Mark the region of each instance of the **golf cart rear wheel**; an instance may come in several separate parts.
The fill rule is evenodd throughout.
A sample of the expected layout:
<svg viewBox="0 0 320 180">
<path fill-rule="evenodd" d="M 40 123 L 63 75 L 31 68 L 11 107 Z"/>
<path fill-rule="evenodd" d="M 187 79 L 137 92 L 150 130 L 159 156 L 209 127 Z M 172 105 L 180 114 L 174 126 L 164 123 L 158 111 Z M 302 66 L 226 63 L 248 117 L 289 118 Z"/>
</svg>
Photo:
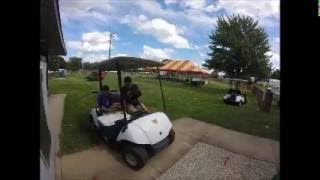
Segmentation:
<svg viewBox="0 0 320 180">
<path fill-rule="evenodd" d="M 169 144 L 172 144 L 174 141 L 175 137 L 175 133 L 173 129 L 171 129 L 168 136 L 169 138 Z"/>
<path fill-rule="evenodd" d="M 146 163 L 148 159 L 148 154 L 145 148 L 139 146 L 129 145 L 128 146 L 124 148 L 122 155 L 123 155 L 123 158 L 126 164 L 133 169 L 137 170 L 143 168 Z"/>
</svg>

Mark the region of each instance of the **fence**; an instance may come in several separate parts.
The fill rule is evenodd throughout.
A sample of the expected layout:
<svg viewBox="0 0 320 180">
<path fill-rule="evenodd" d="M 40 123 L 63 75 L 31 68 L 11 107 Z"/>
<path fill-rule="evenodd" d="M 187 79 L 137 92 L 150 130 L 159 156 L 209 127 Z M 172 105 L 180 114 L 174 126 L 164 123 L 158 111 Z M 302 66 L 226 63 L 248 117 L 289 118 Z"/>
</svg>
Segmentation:
<svg viewBox="0 0 320 180">
<path fill-rule="evenodd" d="M 264 91 L 264 90 L 260 88 L 255 85 L 252 85 L 252 94 L 254 94 L 258 103 L 259 108 L 263 111 L 268 112 L 272 111 L 271 110 L 273 98 L 273 94 L 272 92 L 268 90 Z"/>
</svg>

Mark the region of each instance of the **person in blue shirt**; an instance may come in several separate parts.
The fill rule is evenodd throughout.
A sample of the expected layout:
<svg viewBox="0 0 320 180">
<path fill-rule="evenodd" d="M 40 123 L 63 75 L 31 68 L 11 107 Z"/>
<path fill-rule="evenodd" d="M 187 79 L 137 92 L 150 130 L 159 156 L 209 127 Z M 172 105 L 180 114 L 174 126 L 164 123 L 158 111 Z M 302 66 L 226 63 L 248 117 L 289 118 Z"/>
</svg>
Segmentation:
<svg viewBox="0 0 320 180">
<path fill-rule="evenodd" d="M 121 110 L 120 97 L 118 94 L 113 94 L 109 92 L 109 87 L 108 85 L 104 85 L 102 88 L 101 92 L 98 94 L 97 99 L 97 103 L 98 107 L 102 112 L 106 113 L 115 111 L 120 110 Z"/>
</svg>

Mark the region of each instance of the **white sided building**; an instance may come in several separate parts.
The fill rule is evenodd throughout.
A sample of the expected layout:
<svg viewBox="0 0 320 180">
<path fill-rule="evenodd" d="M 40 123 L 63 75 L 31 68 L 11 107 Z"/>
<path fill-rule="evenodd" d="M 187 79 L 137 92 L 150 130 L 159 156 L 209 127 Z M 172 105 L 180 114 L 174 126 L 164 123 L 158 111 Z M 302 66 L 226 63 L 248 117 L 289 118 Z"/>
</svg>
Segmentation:
<svg viewBox="0 0 320 180">
<path fill-rule="evenodd" d="M 50 60 L 51 56 L 56 55 L 66 55 L 66 51 L 62 33 L 61 28 L 59 8 L 58 0 L 40 0 L 40 62 L 39 66 L 40 70 L 40 149 L 39 153 L 40 159 L 40 180 L 55 180 L 55 163 L 56 141 L 55 137 L 53 133 L 53 129 L 48 122 L 48 71 L 47 64 Z"/>
</svg>

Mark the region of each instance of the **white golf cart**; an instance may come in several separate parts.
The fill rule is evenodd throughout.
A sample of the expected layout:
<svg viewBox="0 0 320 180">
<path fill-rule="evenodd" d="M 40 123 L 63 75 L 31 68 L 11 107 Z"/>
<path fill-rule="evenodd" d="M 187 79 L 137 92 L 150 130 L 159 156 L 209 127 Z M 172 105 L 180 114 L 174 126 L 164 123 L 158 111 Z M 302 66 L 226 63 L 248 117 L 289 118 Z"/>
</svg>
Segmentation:
<svg viewBox="0 0 320 180">
<path fill-rule="evenodd" d="M 229 79 L 230 84 L 230 88 L 228 92 L 224 97 L 224 102 L 227 104 L 242 106 L 242 105 L 247 103 L 247 99 L 246 94 L 243 93 L 240 89 L 241 82 L 248 83 L 248 81 L 240 79 Z"/>
<path fill-rule="evenodd" d="M 116 145 L 122 153 L 124 160 L 128 166 L 136 170 L 144 167 L 149 157 L 160 151 L 171 144 L 174 141 L 175 133 L 172 128 L 172 123 L 166 114 L 162 112 L 155 112 L 151 113 L 141 112 L 137 112 L 130 114 L 125 111 L 122 95 L 119 91 L 115 91 L 120 95 L 122 111 L 106 113 L 102 113 L 97 107 L 92 109 L 90 113 L 90 123 L 107 144 Z M 129 66 L 131 68 L 135 68 L 147 66 L 159 66 L 160 63 L 144 59 L 129 57 L 116 57 L 106 61 L 100 66 L 101 68 L 105 67 L 109 70 L 117 70 L 119 90 L 121 86 L 121 70 L 123 70 L 125 66 Z M 161 80 L 159 79 L 164 109 L 165 109 L 165 104 L 163 96 Z M 100 91 L 101 89 L 101 80 L 100 82 Z"/>
</svg>

